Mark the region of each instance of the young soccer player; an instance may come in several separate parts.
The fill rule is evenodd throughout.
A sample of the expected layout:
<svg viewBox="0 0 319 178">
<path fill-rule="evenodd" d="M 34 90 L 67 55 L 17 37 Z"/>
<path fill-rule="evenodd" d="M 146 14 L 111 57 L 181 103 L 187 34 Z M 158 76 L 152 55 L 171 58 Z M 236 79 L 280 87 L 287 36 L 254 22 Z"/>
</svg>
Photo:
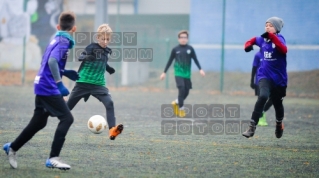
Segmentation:
<svg viewBox="0 0 319 178">
<path fill-rule="evenodd" d="M 72 48 L 74 44 L 74 41 L 70 34 L 76 31 L 75 20 L 75 15 L 71 12 L 64 12 L 60 14 L 59 21 L 57 28 L 59 30 L 56 34 L 55 38 L 49 44 L 43 56 L 40 69 L 34 81 L 35 105 L 34 113 L 29 123 L 17 138 L 12 143 L 7 143 L 2 147 L 8 156 L 9 162 L 12 168 L 17 168 L 16 152 L 36 134 L 37 132 L 45 127 L 49 116 L 57 117 L 60 121 L 57 127 L 52 144 L 50 155 L 46 162 L 46 167 L 53 168 L 57 168 L 66 170 L 71 168 L 71 166 L 61 161 L 59 157 L 62 148 L 68 131 L 74 119 L 70 111 L 63 98 L 63 96 L 67 96 L 69 93 L 68 89 L 63 84 L 61 78 L 63 75 L 74 81 L 78 79 L 78 74 L 76 71 L 64 69 L 66 64 L 68 49 Z"/>
<path fill-rule="evenodd" d="M 265 31 L 260 37 L 255 37 L 249 40 L 245 44 L 245 51 L 248 52 L 253 50 L 253 45 L 258 45 L 261 49 L 263 56 L 263 60 L 257 77 L 259 89 L 258 99 L 255 105 L 254 110 L 252 114 L 249 128 L 242 135 L 248 138 L 253 136 L 255 132 L 260 116 L 261 117 L 264 106 L 269 96 L 272 101 L 275 109 L 276 115 L 276 125 L 275 134 L 277 138 L 281 138 L 283 134 L 284 129 L 284 125 L 282 121 L 284 117 L 283 99 L 286 95 L 287 81 L 287 72 L 286 68 L 287 64 L 286 59 L 287 49 L 285 40 L 283 36 L 279 33 L 283 26 L 283 20 L 277 17 L 272 17 L 266 20 Z"/>
<path fill-rule="evenodd" d="M 84 52 L 80 55 L 80 60 L 84 61 L 82 62 L 78 71 L 80 76 L 80 79 L 76 81 L 76 83 L 67 102 L 67 104 L 71 111 L 82 97 L 86 103 L 90 95 L 94 96 L 96 98 L 101 102 L 102 102 L 106 110 L 106 115 L 107 121 L 109 128 L 109 138 L 113 140 L 122 132 L 124 128 L 123 124 L 116 125 L 116 120 L 114 112 L 114 105 L 110 94 L 108 88 L 105 87 L 105 77 L 104 75 L 106 70 L 110 74 L 114 74 L 115 69 L 111 67 L 107 64 L 108 60 L 108 55 L 111 54 L 111 49 L 107 47 L 111 37 L 112 30 L 108 24 L 103 24 L 98 27 L 97 32 L 97 39 L 98 43 L 92 43 L 86 47 Z"/>
<path fill-rule="evenodd" d="M 261 64 L 263 57 L 260 51 L 258 51 L 255 55 L 254 57 L 252 70 L 251 77 L 251 82 L 250 84 L 251 88 L 255 90 L 255 95 L 258 96 L 259 90 L 257 78 L 258 74 L 258 70 Z M 261 126 L 267 126 L 268 124 L 266 120 L 266 113 L 272 105 L 272 100 L 270 99 L 268 99 L 264 107 L 263 111 L 262 116 L 259 120 L 258 125 Z"/>
<path fill-rule="evenodd" d="M 179 116 L 180 117 L 185 117 L 184 101 L 187 97 L 189 93 L 189 91 L 192 87 L 191 78 L 191 60 L 192 58 L 199 69 L 201 75 L 205 77 L 205 72 L 202 70 L 199 62 L 196 56 L 196 54 L 192 46 L 188 45 L 188 39 L 189 33 L 185 30 L 183 30 L 178 33 L 178 39 L 179 45 L 175 47 L 172 49 L 170 57 L 166 66 L 163 73 L 161 74 L 160 79 L 162 80 L 166 77 L 166 73 L 174 59 L 175 59 L 174 69 L 175 75 L 175 79 L 178 90 L 178 98 L 172 102 L 173 107 L 175 114 Z"/>
</svg>

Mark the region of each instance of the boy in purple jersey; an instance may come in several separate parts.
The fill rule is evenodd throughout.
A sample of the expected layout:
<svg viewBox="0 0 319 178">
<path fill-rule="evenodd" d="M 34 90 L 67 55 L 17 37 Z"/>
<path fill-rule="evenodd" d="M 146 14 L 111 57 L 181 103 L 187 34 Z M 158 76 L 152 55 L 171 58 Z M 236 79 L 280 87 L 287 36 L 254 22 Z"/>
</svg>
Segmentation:
<svg viewBox="0 0 319 178">
<path fill-rule="evenodd" d="M 250 84 L 251 88 L 255 90 L 255 95 L 258 96 L 259 94 L 259 90 L 257 78 L 258 72 L 258 70 L 262 62 L 263 58 L 261 51 L 258 51 L 255 55 L 254 57 L 252 70 L 251 77 L 251 82 Z M 266 126 L 268 125 L 266 120 L 266 116 L 265 112 L 267 112 L 272 105 L 272 100 L 270 99 L 268 99 L 264 107 L 262 115 L 260 119 L 259 120 L 258 125 L 261 126 Z"/>
<path fill-rule="evenodd" d="M 8 156 L 9 162 L 12 168 L 17 168 L 16 152 L 26 143 L 39 131 L 45 127 L 49 116 L 57 117 L 60 121 L 57 127 L 52 144 L 49 157 L 46 161 L 46 167 L 67 170 L 71 168 L 68 164 L 62 162 L 59 157 L 62 148 L 65 140 L 66 135 L 74 119 L 66 103 L 63 98 L 63 96 L 67 96 L 69 93 L 68 89 L 64 87 L 61 78 L 63 75 L 74 81 L 78 79 L 78 72 L 71 70 L 65 70 L 64 68 L 66 64 L 68 49 L 71 49 L 74 45 L 74 41 L 70 34 L 76 31 L 75 20 L 75 15 L 71 12 L 62 12 L 59 18 L 59 23 L 57 26 L 58 31 L 55 37 L 47 47 L 42 59 L 41 66 L 34 81 L 35 105 L 34 113 L 29 123 L 16 139 L 12 143 L 7 143 L 2 147 Z"/>
<path fill-rule="evenodd" d="M 257 77 L 258 82 L 259 92 L 258 99 L 255 105 L 254 110 L 251 117 L 251 121 L 249 127 L 242 135 L 248 138 L 253 136 L 255 132 L 260 116 L 261 117 L 263 109 L 269 97 L 272 101 L 275 109 L 276 115 L 276 125 L 275 134 L 277 138 L 281 138 L 283 134 L 284 126 L 282 122 L 284 115 L 283 99 L 286 95 L 287 81 L 287 72 L 286 68 L 287 64 L 286 58 L 287 50 L 286 43 L 284 37 L 279 33 L 283 26 L 283 20 L 277 17 L 271 17 L 266 21 L 265 30 L 266 32 L 261 35 L 261 37 L 255 37 L 249 40 L 245 44 L 245 51 L 248 52 L 253 50 L 253 45 L 259 46 L 263 55 L 263 60 L 259 69 Z"/>
</svg>

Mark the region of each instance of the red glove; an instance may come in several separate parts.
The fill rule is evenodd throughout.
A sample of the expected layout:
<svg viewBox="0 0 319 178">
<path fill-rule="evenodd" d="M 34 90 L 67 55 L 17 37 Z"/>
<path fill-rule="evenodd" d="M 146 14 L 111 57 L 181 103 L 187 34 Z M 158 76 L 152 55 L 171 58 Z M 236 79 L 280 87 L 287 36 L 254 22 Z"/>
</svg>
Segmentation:
<svg viewBox="0 0 319 178">
<path fill-rule="evenodd" d="M 253 50 L 253 45 L 254 45 L 256 41 L 256 37 L 253 37 L 253 38 L 249 40 L 245 43 L 245 47 L 244 48 L 245 52 L 251 52 L 249 51 Z"/>
</svg>

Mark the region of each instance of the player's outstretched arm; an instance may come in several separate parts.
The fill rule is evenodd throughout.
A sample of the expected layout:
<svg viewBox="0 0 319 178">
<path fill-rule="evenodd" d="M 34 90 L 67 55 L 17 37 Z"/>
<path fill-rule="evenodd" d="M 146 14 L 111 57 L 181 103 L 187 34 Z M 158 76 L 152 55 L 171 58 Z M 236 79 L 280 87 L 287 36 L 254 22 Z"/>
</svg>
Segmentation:
<svg viewBox="0 0 319 178">
<path fill-rule="evenodd" d="M 50 69 L 51 73 L 53 77 L 56 82 L 59 81 L 61 81 L 61 77 L 60 75 L 58 63 L 56 59 L 52 57 L 50 57 L 48 61 L 48 65 Z"/>
<path fill-rule="evenodd" d="M 190 49 L 192 50 L 191 53 L 192 56 L 191 56 L 198 68 L 201 76 L 205 76 L 205 73 L 203 69 L 202 69 L 200 64 L 198 60 L 194 49 L 192 48 Z"/>
<path fill-rule="evenodd" d="M 68 89 L 63 85 L 60 75 L 59 68 L 58 64 L 56 59 L 51 57 L 48 62 L 48 65 L 50 69 L 52 75 L 62 96 L 67 96 L 69 93 Z"/>
<path fill-rule="evenodd" d="M 77 72 L 74 70 L 69 70 L 63 69 L 65 70 L 61 70 L 61 74 L 64 76 L 65 76 L 71 80 L 74 81 L 78 80 L 80 78 L 78 72 Z"/>
<path fill-rule="evenodd" d="M 276 46 L 276 47 L 280 53 L 281 52 L 282 54 L 286 54 L 287 52 L 287 48 L 285 44 L 281 42 L 279 38 L 274 34 L 272 33 L 266 32 L 262 34 L 261 37 L 270 39 Z"/>
<path fill-rule="evenodd" d="M 171 54 L 165 68 L 163 73 L 161 74 L 160 79 L 163 80 L 165 78 L 166 74 L 166 73 L 168 70 L 170 66 L 175 58 L 175 55 L 176 53 L 174 49 L 172 49 Z"/>
<path fill-rule="evenodd" d="M 254 37 L 252 38 L 245 43 L 244 48 L 245 52 L 249 52 L 253 50 L 253 45 L 257 44 L 256 43 L 256 37 Z"/>
</svg>

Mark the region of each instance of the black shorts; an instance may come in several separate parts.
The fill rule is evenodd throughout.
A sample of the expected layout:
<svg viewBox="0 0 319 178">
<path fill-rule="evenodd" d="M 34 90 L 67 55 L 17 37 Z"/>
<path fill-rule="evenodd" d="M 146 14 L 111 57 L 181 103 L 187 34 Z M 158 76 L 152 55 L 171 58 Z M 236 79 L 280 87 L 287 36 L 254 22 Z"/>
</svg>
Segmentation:
<svg viewBox="0 0 319 178">
<path fill-rule="evenodd" d="M 270 97 L 272 98 L 276 97 L 280 99 L 281 99 L 286 96 L 286 90 L 287 86 L 278 86 L 273 88 L 272 87 Z"/>
<path fill-rule="evenodd" d="M 181 88 L 192 89 L 192 83 L 190 79 L 189 78 L 185 78 L 177 76 L 175 76 L 175 79 L 177 88 Z"/>
<path fill-rule="evenodd" d="M 98 97 L 100 95 L 109 95 L 109 89 L 104 86 L 97 85 L 85 83 L 77 82 L 74 87 L 71 93 L 70 98 L 72 97 L 76 98 L 81 97 L 79 98 L 84 98 L 85 103 L 88 99 L 90 95 L 94 95 Z M 98 99 L 100 100 L 99 97 Z"/>
<path fill-rule="evenodd" d="M 46 112 L 48 112 L 50 116 L 55 117 L 57 117 L 65 115 L 69 113 L 70 113 L 70 111 L 65 101 L 61 95 L 50 96 L 46 96 L 36 95 L 35 102 L 35 107 L 38 108 L 42 109 Z"/>
<path fill-rule="evenodd" d="M 286 96 L 286 90 L 287 86 L 275 86 L 273 83 L 266 79 L 262 79 L 259 81 L 258 90 L 258 96 L 260 95 L 260 91 L 263 90 L 264 92 L 266 87 L 266 91 L 267 89 L 269 93 L 270 91 L 270 93 L 269 97 L 279 99 L 281 99 Z"/>
</svg>

